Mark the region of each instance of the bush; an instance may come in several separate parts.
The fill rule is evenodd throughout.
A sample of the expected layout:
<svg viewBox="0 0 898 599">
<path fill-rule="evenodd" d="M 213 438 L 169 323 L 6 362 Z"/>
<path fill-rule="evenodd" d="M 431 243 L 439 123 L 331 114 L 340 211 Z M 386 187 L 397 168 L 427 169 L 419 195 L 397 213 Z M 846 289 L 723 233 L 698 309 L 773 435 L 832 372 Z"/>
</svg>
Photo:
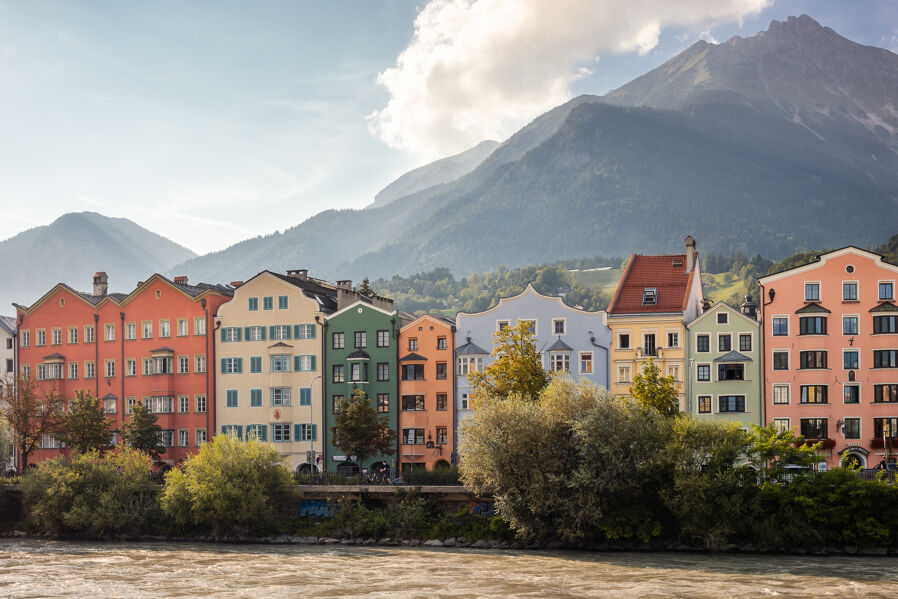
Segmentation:
<svg viewBox="0 0 898 599">
<path fill-rule="evenodd" d="M 119 447 L 102 455 L 93 451 L 71 458 L 61 457 L 45 461 L 27 472 L 22 481 L 25 504 L 38 531 L 59 535 L 106 539 L 131 537 L 149 532 L 163 523 L 162 514 L 158 504 L 158 487 L 153 482 L 151 458 L 147 455 L 125 447 Z"/>
<path fill-rule="evenodd" d="M 180 526 L 190 526 L 210 533 L 217 538 L 237 538 L 249 534 L 263 534 L 276 528 L 278 512 L 290 501 L 295 499 L 293 478 L 285 466 L 285 459 L 269 444 L 253 440 L 241 441 L 225 436 L 216 436 L 212 442 L 204 444 L 198 453 L 187 458 L 181 469 L 174 469 L 165 474 L 165 487 L 161 500 L 162 509 Z"/>
</svg>

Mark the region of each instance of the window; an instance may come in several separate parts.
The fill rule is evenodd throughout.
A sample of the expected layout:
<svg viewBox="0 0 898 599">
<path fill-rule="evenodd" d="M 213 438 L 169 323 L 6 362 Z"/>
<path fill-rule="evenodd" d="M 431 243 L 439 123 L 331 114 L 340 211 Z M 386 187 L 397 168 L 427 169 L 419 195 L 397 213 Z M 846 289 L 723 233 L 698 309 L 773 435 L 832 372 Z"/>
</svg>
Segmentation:
<svg viewBox="0 0 898 599">
<path fill-rule="evenodd" d="M 801 403 L 804 404 L 812 403 L 823 404 L 828 403 L 827 393 L 829 388 L 825 385 L 801 385 Z"/>
<path fill-rule="evenodd" d="M 580 374 L 593 374 L 593 352 L 580 352 L 579 356 L 580 362 Z"/>
<path fill-rule="evenodd" d="M 296 325 L 296 333 L 295 337 L 298 339 L 313 339 L 316 337 L 315 324 L 307 323 Z"/>
<path fill-rule="evenodd" d="M 179 413 L 189 413 L 189 396 L 185 395 L 182 395 L 178 397 Z"/>
<path fill-rule="evenodd" d="M 238 327 L 224 327 L 221 332 L 222 338 L 220 339 L 224 342 L 239 342 L 241 339 L 241 329 Z"/>
<path fill-rule="evenodd" d="M 788 317 L 772 317 L 772 332 L 773 336 L 788 336 Z"/>
<path fill-rule="evenodd" d="M 425 444 L 424 433 L 424 429 L 420 428 L 414 429 L 411 428 L 407 429 L 403 429 L 403 445 L 421 445 Z"/>
<path fill-rule="evenodd" d="M 104 325 L 104 341 L 115 341 L 115 328 L 114 324 L 108 323 Z M 76 330 L 76 336 L 77 334 L 77 328 Z"/>
<path fill-rule="evenodd" d="M 250 356 L 250 373 L 262 373 L 262 356 Z"/>
<path fill-rule="evenodd" d="M 630 382 L 630 366 L 619 366 L 618 369 L 618 382 L 625 383 Z"/>
<path fill-rule="evenodd" d="M 723 352 L 728 352 L 732 350 L 732 342 L 730 334 L 718 334 L 718 351 Z"/>
<path fill-rule="evenodd" d="M 881 334 L 898 333 L 898 316 L 894 315 L 889 315 L 887 316 L 874 316 L 873 321 L 873 330 L 874 334 Z"/>
<path fill-rule="evenodd" d="M 267 425 L 261 424 L 248 424 L 246 427 L 245 440 L 252 440 L 267 441 Z"/>
<path fill-rule="evenodd" d="M 152 321 L 142 321 L 142 339 L 148 339 L 152 338 Z"/>
<path fill-rule="evenodd" d="M 843 301 L 858 301 L 858 286 L 857 282 L 843 282 L 842 289 L 843 287 Z"/>
<path fill-rule="evenodd" d="M 204 395 L 196 395 L 195 397 L 196 413 L 205 413 L 207 405 L 206 396 Z"/>
<path fill-rule="evenodd" d="M 355 331 L 354 334 L 354 347 L 357 349 L 366 348 L 367 344 L 367 335 L 366 331 Z"/>
<path fill-rule="evenodd" d="M 501 331 L 507 329 L 510 325 L 509 321 L 498 321 L 497 324 L 497 331 Z"/>
<path fill-rule="evenodd" d="M 245 328 L 245 341 L 260 341 L 265 340 L 265 327 L 261 326 L 251 326 Z"/>
<path fill-rule="evenodd" d="M 69 362 L 69 379 L 78 379 L 78 362 Z"/>
<path fill-rule="evenodd" d="M 476 372 L 483 369 L 482 357 L 472 356 L 460 356 L 457 361 L 457 376 L 465 376 L 470 372 Z"/>
<path fill-rule="evenodd" d="M 299 436 L 298 441 L 312 441 L 316 440 L 317 434 L 316 428 L 316 424 L 307 423 L 299 424 Z"/>
<path fill-rule="evenodd" d="M 68 330 L 68 343 L 73 344 L 78 344 L 78 335 L 79 331 L 78 327 L 70 327 Z"/>
<path fill-rule="evenodd" d="M 535 320 L 521 320 L 520 322 L 524 325 L 527 331 L 531 335 L 536 335 L 537 329 L 537 324 Z"/>
<path fill-rule="evenodd" d="M 368 381 L 367 370 L 367 363 L 362 364 L 358 362 L 354 362 L 350 365 L 351 373 L 350 371 L 351 381 L 356 382 L 364 382 Z"/>
<path fill-rule="evenodd" d="M 302 355 L 294 356 L 294 370 L 298 372 L 310 372 L 316 370 L 316 356 L 304 354 Z"/>
<path fill-rule="evenodd" d="M 676 332 L 669 332 L 667 335 L 667 347 L 671 348 L 675 348 L 679 347 L 679 334 Z"/>
<path fill-rule="evenodd" d="M 250 407 L 262 407 L 262 389 L 250 389 Z"/>
<path fill-rule="evenodd" d="M 230 358 L 222 358 L 222 374 L 233 374 L 240 373 L 242 369 L 242 359 L 240 358 L 228 357 Z"/>
<path fill-rule="evenodd" d="M 731 380 L 744 380 L 744 364 L 718 364 L 718 380 L 722 381 Z"/>
<path fill-rule="evenodd" d="M 282 296 L 278 296 L 278 309 L 288 309 L 288 296 L 284 295 L 280 295 Z"/>
<path fill-rule="evenodd" d="M 174 413 L 174 397 L 168 396 L 154 396 L 152 397 L 145 398 L 145 402 L 150 413 L 159 414 L 163 414 Z"/>
<path fill-rule="evenodd" d="M 710 365 L 706 364 L 701 364 L 697 366 L 697 381 L 701 382 L 705 382 L 710 381 Z"/>
<path fill-rule="evenodd" d="M 436 427 L 436 445 L 445 445 L 447 442 L 447 427 Z"/>
<path fill-rule="evenodd" d="M 890 300 L 894 299 L 893 286 L 894 286 L 893 282 L 880 282 L 878 286 L 879 288 L 879 300 Z"/>
<path fill-rule="evenodd" d="M 800 369 L 823 369 L 827 368 L 827 351 L 802 351 L 800 354 Z"/>
<path fill-rule="evenodd" d="M 566 325 L 566 321 L 563 319 L 553 319 L 553 334 L 558 335 L 563 335 L 567 332 L 565 331 Z"/>
<path fill-rule="evenodd" d="M 679 373 L 679 365 L 668 365 L 667 368 L 667 376 L 672 378 L 675 382 L 680 380 Z"/>
<path fill-rule="evenodd" d="M 447 373 L 448 371 L 446 362 L 436 362 L 436 379 L 443 380 L 447 379 Z"/>
<path fill-rule="evenodd" d="M 620 334 L 618 337 L 618 345 L 619 349 L 630 349 L 630 334 Z"/>
<path fill-rule="evenodd" d="M 856 350 L 844 350 L 843 353 L 843 369 L 858 369 L 859 359 L 859 352 Z"/>
<path fill-rule="evenodd" d="M 95 329 L 93 325 L 85 326 L 85 342 L 89 343 L 93 343 L 95 340 Z"/>
<path fill-rule="evenodd" d="M 843 403 L 848 404 L 859 404 L 860 402 L 859 393 L 860 389 L 858 385 L 845 385 L 843 389 Z"/>
<path fill-rule="evenodd" d="M 816 317 L 800 317 L 800 335 L 818 335 L 827 334 L 826 317 Z"/>
<path fill-rule="evenodd" d="M 46 331 L 43 329 L 36 329 L 36 346 L 42 346 L 46 345 Z"/>
<path fill-rule="evenodd" d="M 206 443 L 207 437 L 205 429 L 196 429 L 195 433 L 196 439 L 196 446 L 198 447 Z"/>
<path fill-rule="evenodd" d="M 656 288 L 645 288 L 643 294 L 642 305 L 657 305 L 658 294 Z"/>
<path fill-rule="evenodd" d="M 657 356 L 656 351 L 655 334 L 645 334 L 644 336 L 643 351 L 644 355 L 649 356 Z"/>
<path fill-rule="evenodd" d="M 874 418 L 874 438 L 881 438 L 886 437 L 892 439 L 898 437 L 898 418 L 892 417 L 888 418 Z"/>
<path fill-rule="evenodd" d="M 717 314 L 717 323 L 720 324 L 728 324 L 728 314 L 725 312 L 720 312 L 718 313 Z"/>
<path fill-rule="evenodd" d="M 183 447 L 188 446 L 189 442 L 189 430 L 183 429 L 178 430 L 179 438 L 179 446 Z"/>
<path fill-rule="evenodd" d="M 273 308 L 273 297 L 269 296 L 270 297 L 263 297 L 263 309 L 266 310 L 272 310 Z"/>
<path fill-rule="evenodd" d="M 20 342 L 22 347 L 26 347 L 30 346 L 30 331 L 26 330 L 20 331 Z"/>
<path fill-rule="evenodd" d="M 702 414 L 711 413 L 711 396 L 698 396 L 698 413 Z"/>
<path fill-rule="evenodd" d="M 251 311 L 258 311 L 258 297 L 252 297 L 248 298 L 248 310 Z"/>
<path fill-rule="evenodd" d="M 179 356 L 178 361 L 178 374 L 185 374 L 189 373 L 189 356 Z"/>
<path fill-rule="evenodd" d="M 390 409 L 390 395 L 385 393 L 381 393 L 377 395 L 377 411 L 380 413 L 388 413 Z"/>
<path fill-rule="evenodd" d="M 291 356 L 287 355 L 272 355 L 270 358 L 270 372 L 290 372 L 291 368 Z"/>
<path fill-rule="evenodd" d="M 270 392 L 271 406 L 287 406 L 291 405 L 291 387 L 271 387 Z"/>
<path fill-rule="evenodd" d="M 824 418 L 802 418 L 800 426 L 800 434 L 807 439 L 823 439 L 827 438 L 827 427 L 828 421 Z"/>
<path fill-rule="evenodd" d="M 274 325 L 270 327 L 270 334 L 271 340 L 290 340 L 291 328 L 289 325 Z"/>
<path fill-rule="evenodd" d="M 425 399 L 424 395 L 403 395 L 401 398 L 401 409 L 404 411 L 425 411 Z"/>
<path fill-rule="evenodd" d="M 345 382 L 344 375 L 344 365 L 333 365 L 332 370 L 332 379 L 334 383 L 341 383 Z"/>
<path fill-rule="evenodd" d="M 95 365 L 93 361 L 85 361 L 85 379 L 95 379 Z"/>
<path fill-rule="evenodd" d="M 163 430 L 159 432 L 159 440 L 161 445 L 165 447 L 172 447 L 174 444 L 174 430 Z"/>
<path fill-rule="evenodd" d="M 408 350 L 411 351 L 417 351 L 418 349 L 418 339 L 413 337 L 408 339 Z"/>
<path fill-rule="evenodd" d="M 382 362 L 377 364 L 377 381 L 389 381 L 389 363 L 384 363 Z"/>
<path fill-rule="evenodd" d="M 332 335 L 332 349 L 344 349 L 344 332 L 333 332 Z"/>
<path fill-rule="evenodd" d="M 705 334 L 697 335 L 696 340 L 697 352 L 705 353 L 710 351 L 709 339 L 709 335 Z"/>
<path fill-rule="evenodd" d="M 31 369 L 30 365 L 26 364 L 25 364 L 21 366 L 23 376 L 27 378 L 30 378 L 31 374 Z"/>
<path fill-rule="evenodd" d="M 126 324 L 125 332 L 125 336 L 126 340 L 136 340 L 136 323 L 130 322 Z"/>
<path fill-rule="evenodd" d="M 773 370 L 789 370 L 789 353 L 786 351 L 773 351 Z"/>
<path fill-rule="evenodd" d="M 401 376 L 402 380 L 424 380 L 424 366 L 421 364 L 404 364 L 401 368 Z"/>
<path fill-rule="evenodd" d="M 14 366 L 13 359 L 7 359 L 6 361 L 6 365 L 5 372 L 9 373 L 13 373 L 14 371 Z M 8 339 L 9 342 L 12 339 Z"/>
<path fill-rule="evenodd" d="M 62 332 L 60 328 L 52 328 L 52 345 L 62 345 Z"/>
<path fill-rule="evenodd" d="M 206 373 L 206 357 L 203 353 L 195 356 L 195 373 Z"/>
<path fill-rule="evenodd" d="M 436 411 L 446 411 L 448 408 L 448 401 L 447 394 L 443 393 L 436 393 Z"/>
<path fill-rule="evenodd" d="M 230 408 L 234 408 L 238 407 L 239 401 L 239 397 L 238 390 L 231 389 L 226 391 L 226 407 Z"/>
<path fill-rule="evenodd" d="M 857 316 L 843 316 L 842 318 L 843 328 L 843 335 L 858 335 L 858 322 L 859 320 Z M 875 317 L 874 320 L 875 323 Z"/>
<path fill-rule="evenodd" d="M 188 335 L 188 320 L 185 318 L 181 318 L 177 320 L 177 336 L 183 337 Z"/>
<path fill-rule="evenodd" d="M 550 370 L 554 372 L 570 372 L 570 352 L 550 352 Z"/>
<path fill-rule="evenodd" d="M 271 425 L 272 427 L 272 442 L 289 442 L 291 439 L 291 435 L 290 431 L 291 425 L 288 423 L 275 423 Z M 267 298 L 265 299 L 269 300 L 272 298 Z M 271 309 L 270 307 L 265 309 Z"/>
<path fill-rule="evenodd" d="M 196 317 L 194 320 L 194 335 L 206 335 L 206 321 L 204 317 Z"/>
<path fill-rule="evenodd" d="M 773 422 L 777 430 L 781 432 L 788 431 L 790 428 L 790 418 L 774 418 Z"/>
<path fill-rule="evenodd" d="M 805 301 L 809 302 L 814 301 L 820 301 L 820 283 L 805 283 Z"/>
<path fill-rule="evenodd" d="M 115 378 L 115 360 L 105 360 L 104 364 L 105 370 L 105 378 Z"/>
<path fill-rule="evenodd" d="M 102 400 L 104 403 L 104 412 L 108 414 L 112 414 L 116 413 L 116 399 L 112 398 Z"/>
<path fill-rule="evenodd" d="M 773 396 L 772 403 L 778 405 L 790 404 L 790 389 L 788 385 L 773 385 Z"/>
<path fill-rule="evenodd" d="M 898 368 L 898 350 L 874 350 L 874 361 L 873 368 Z"/>
<path fill-rule="evenodd" d="M 299 406 L 310 406 L 312 399 L 312 391 L 310 387 L 308 388 L 299 388 Z"/>
<path fill-rule="evenodd" d="M 472 407 L 471 406 L 468 394 L 467 393 L 463 393 L 462 395 L 461 393 L 461 409 L 464 410 L 468 410 Z"/>
<path fill-rule="evenodd" d="M 437 350 L 446 350 L 447 348 L 447 341 L 446 337 L 438 337 L 437 340 Z"/>
<path fill-rule="evenodd" d="M 898 384 L 883 384 L 879 385 L 874 385 L 874 403 L 893 403 L 898 402 Z"/>
<path fill-rule="evenodd" d="M 844 420 L 842 432 L 845 439 L 861 439 L 860 428 L 860 418 L 852 417 L 850 418 L 845 418 Z"/>
<path fill-rule="evenodd" d="M 739 351 L 744 352 L 748 352 L 752 351 L 752 334 L 739 334 Z"/>
<path fill-rule="evenodd" d="M 724 395 L 718 397 L 718 405 L 720 413 L 745 412 L 745 395 Z"/>
</svg>

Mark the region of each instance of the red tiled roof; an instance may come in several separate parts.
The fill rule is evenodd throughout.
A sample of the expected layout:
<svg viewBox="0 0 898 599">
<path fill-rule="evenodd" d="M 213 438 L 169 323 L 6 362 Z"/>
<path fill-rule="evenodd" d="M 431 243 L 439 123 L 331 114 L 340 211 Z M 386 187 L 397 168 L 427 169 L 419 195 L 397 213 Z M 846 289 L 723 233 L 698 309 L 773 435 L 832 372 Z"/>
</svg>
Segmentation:
<svg viewBox="0 0 898 599">
<path fill-rule="evenodd" d="M 609 314 L 660 313 L 683 312 L 695 269 L 686 273 L 686 254 L 654 256 L 646 256 L 634 254 L 628 263 L 627 268 L 617 288 L 609 310 Z M 657 288 L 657 305 L 643 305 L 643 293 L 646 288 Z M 672 266 L 677 260 L 680 266 Z M 697 252 L 694 259 L 698 260 Z"/>
</svg>

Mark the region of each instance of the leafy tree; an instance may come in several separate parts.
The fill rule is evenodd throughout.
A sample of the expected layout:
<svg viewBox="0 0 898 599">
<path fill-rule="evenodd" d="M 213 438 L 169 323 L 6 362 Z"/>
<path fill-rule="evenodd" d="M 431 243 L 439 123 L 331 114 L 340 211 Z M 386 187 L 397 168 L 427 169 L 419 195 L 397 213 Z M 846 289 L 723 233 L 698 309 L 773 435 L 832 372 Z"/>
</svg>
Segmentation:
<svg viewBox="0 0 898 599">
<path fill-rule="evenodd" d="M 198 453 L 187 458 L 181 469 L 173 469 L 165 474 L 165 486 L 161 499 L 161 507 L 179 526 L 193 526 L 210 531 L 217 538 L 238 538 L 246 534 L 267 532 L 275 525 L 278 510 L 291 498 L 295 483 L 285 464 L 285 460 L 272 445 L 255 440 L 241 441 L 226 435 L 216 435 L 211 442 L 202 445 Z"/>
<path fill-rule="evenodd" d="M 366 276 L 362 281 L 358 289 L 358 292 L 363 295 L 369 297 L 375 294 L 375 293 L 370 284 L 369 280 Z"/>
<path fill-rule="evenodd" d="M 356 390 L 350 399 L 345 401 L 335 412 L 334 417 L 335 426 L 331 427 L 334 445 L 340 448 L 346 456 L 356 456 L 361 471 L 367 457 L 374 455 L 393 455 L 396 434 L 389 425 L 387 414 L 379 414 L 375 409 L 364 392 Z"/>
<path fill-rule="evenodd" d="M 9 423 L 1 412 L 0 414 L 0 469 L 0 475 L 5 475 L 7 470 L 7 466 L 12 464 L 13 454 L 13 443 L 11 429 Z"/>
<path fill-rule="evenodd" d="M 140 403 L 136 403 L 131 409 L 129 422 L 124 425 L 124 438 L 130 447 L 147 453 L 155 460 L 159 460 L 161 456 L 166 450 L 162 443 L 160 434 L 163 429 L 157 423 L 157 416 L 149 412 L 148 407 Z"/>
<path fill-rule="evenodd" d="M 507 398 L 514 395 L 531 400 L 536 400 L 549 383 L 550 376 L 543 367 L 528 323 L 520 320 L 514 327 L 509 326 L 496 332 L 494 339 L 493 361 L 484 370 L 469 373 L 468 378 L 478 399 L 486 397 Z"/>
<path fill-rule="evenodd" d="M 803 437 L 797 434 L 791 429 L 780 430 L 773 422 L 763 427 L 752 425 L 752 429 L 748 434 L 747 457 L 760 468 L 760 481 L 780 481 L 786 472 L 786 466 L 791 464 L 805 468 L 809 468 L 821 460 L 818 451 L 821 446 L 821 441 L 809 446 L 803 442 Z"/>
<path fill-rule="evenodd" d="M 678 397 L 679 387 L 673 376 L 662 377 L 658 367 L 651 358 L 643 366 L 642 372 L 634 376 L 633 383 L 629 390 L 631 396 L 646 408 L 653 409 L 665 416 L 675 416 L 679 411 L 679 402 Z"/>
<path fill-rule="evenodd" d="M 62 399 L 55 387 L 41 387 L 35 378 L 21 376 L 7 380 L 0 393 L 0 411 L 10 424 L 13 440 L 21 458 L 21 467 L 23 471 L 28 466 L 28 458 L 38 446 L 43 435 L 51 435 L 59 432 L 64 412 Z"/>
<path fill-rule="evenodd" d="M 89 391 L 77 390 L 74 399 L 69 402 L 69 409 L 63 416 L 59 437 L 68 446 L 76 449 L 81 453 L 86 453 L 92 449 L 103 450 L 109 445 L 113 421 L 105 416 L 105 411 L 98 398 L 94 397 Z"/>
</svg>

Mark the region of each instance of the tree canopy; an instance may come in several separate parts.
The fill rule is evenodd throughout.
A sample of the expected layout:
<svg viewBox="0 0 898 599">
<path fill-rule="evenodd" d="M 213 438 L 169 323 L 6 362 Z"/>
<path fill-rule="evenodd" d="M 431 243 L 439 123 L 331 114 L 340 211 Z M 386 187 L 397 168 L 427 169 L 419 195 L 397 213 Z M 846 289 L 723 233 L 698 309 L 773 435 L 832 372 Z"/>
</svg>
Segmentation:
<svg viewBox="0 0 898 599">
<path fill-rule="evenodd" d="M 81 453 L 86 453 L 91 450 L 104 450 L 110 445 L 113 421 L 105 416 L 104 408 L 99 399 L 86 390 L 76 390 L 74 399 L 69 402 L 69 410 L 63 415 L 59 437 L 68 447 L 76 449 Z"/>
<path fill-rule="evenodd" d="M 544 369 L 533 337 L 533 333 L 527 321 L 519 321 L 516 325 L 503 328 L 495 333 L 494 338 L 493 361 L 483 370 L 470 372 L 467 377 L 474 389 L 474 397 L 478 400 L 485 397 L 507 398 L 511 396 L 518 396 L 531 400 L 537 399 L 550 380 L 550 374 Z"/>
<path fill-rule="evenodd" d="M 360 473 L 366 458 L 373 455 L 393 455 L 396 438 L 396 434 L 389 425 L 387 414 L 381 414 L 376 411 L 365 393 L 357 390 L 352 396 L 335 409 L 334 420 L 335 425 L 331 428 L 334 445 L 340 448 L 347 457 L 355 456 L 359 463 Z"/>
<path fill-rule="evenodd" d="M 165 451 L 160 435 L 162 428 L 157 423 L 157 416 L 149 412 L 148 407 L 140 403 L 136 403 L 131 409 L 129 420 L 124 426 L 124 438 L 130 447 L 147 453 L 157 461 Z"/>
<path fill-rule="evenodd" d="M 55 435 L 59 433 L 64 414 L 64 402 L 55 387 L 42 388 L 34 377 L 21 376 L 6 380 L 0 391 L 0 411 L 9 423 L 14 443 L 21 457 L 21 467 L 23 471 L 28 464 L 28 458 L 39 445 L 43 435 Z"/>
<path fill-rule="evenodd" d="M 644 364 L 641 372 L 635 375 L 629 391 L 631 396 L 635 398 L 640 404 L 647 408 L 653 409 L 665 416 L 674 416 L 679 410 L 679 402 L 678 397 L 679 387 L 673 376 L 662 377 L 658 367 L 650 357 Z"/>
</svg>

